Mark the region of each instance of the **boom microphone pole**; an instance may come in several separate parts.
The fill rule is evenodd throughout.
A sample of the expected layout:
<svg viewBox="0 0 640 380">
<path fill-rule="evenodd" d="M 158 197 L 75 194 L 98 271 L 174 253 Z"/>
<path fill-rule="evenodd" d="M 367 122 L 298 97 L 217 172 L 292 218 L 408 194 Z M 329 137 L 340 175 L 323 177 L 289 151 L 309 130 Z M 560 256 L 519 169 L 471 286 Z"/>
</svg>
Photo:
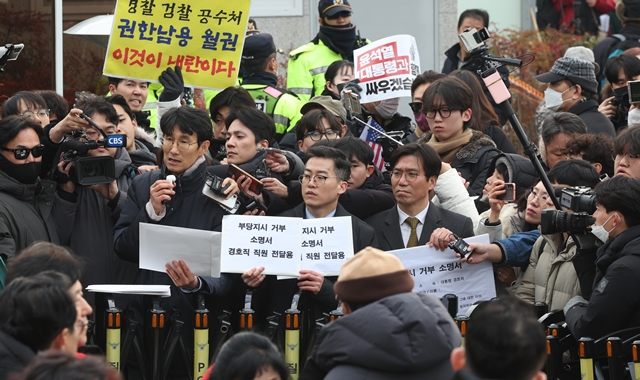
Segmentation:
<svg viewBox="0 0 640 380">
<path fill-rule="evenodd" d="M 499 104 L 502 110 L 507 116 L 512 127 L 523 147 L 525 152 L 531 161 L 537 174 L 542 182 L 554 205 L 558 210 L 562 210 L 561 206 L 558 199 L 542 165 L 537 147 L 531 142 L 525 133 L 509 101 L 507 101 L 511 96 L 504 82 L 504 78 L 497 72 L 498 64 L 510 65 L 520 67 L 523 65 L 522 61 L 517 59 L 503 58 L 493 56 L 488 53 L 488 48 L 483 41 L 490 37 L 486 28 L 478 31 L 474 28 L 465 30 L 459 37 L 466 49 L 470 54 L 471 60 L 480 60 L 480 66 L 478 72 L 489 90 L 491 96 L 496 104 Z"/>
</svg>

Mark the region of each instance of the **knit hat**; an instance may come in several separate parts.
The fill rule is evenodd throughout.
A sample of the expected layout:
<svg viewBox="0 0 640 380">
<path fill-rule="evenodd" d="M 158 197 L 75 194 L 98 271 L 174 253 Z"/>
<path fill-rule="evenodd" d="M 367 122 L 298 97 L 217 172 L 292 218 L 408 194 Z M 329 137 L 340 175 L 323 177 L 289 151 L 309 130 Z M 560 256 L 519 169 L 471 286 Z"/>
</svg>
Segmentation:
<svg viewBox="0 0 640 380">
<path fill-rule="evenodd" d="M 595 75 L 595 66 L 590 62 L 579 59 L 566 57 L 558 58 L 549 72 L 535 76 L 538 81 L 547 83 L 554 82 L 561 80 L 568 80 L 574 84 L 578 84 L 583 88 L 593 93 L 597 93 L 597 86 L 598 84 Z"/>
<path fill-rule="evenodd" d="M 629 21 L 634 22 L 640 23 L 640 0 L 616 0 L 616 14 L 623 24 Z"/>
<path fill-rule="evenodd" d="M 323 108 L 330 112 L 341 119 L 343 123 L 347 120 L 347 116 L 346 109 L 340 101 L 334 99 L 329 96 L 315 96 L 302 106 L 300 112 L 304 115 L 309 111 L 318 107 L 318 106 Z"/>
<path fill-rule="evenodd" d="M 334 286 L 334 290 L 337 299 L 347 303 L 370 303 L 389 296 L 402 293 L 411 292 L 414 286 L 414 281 L 409 272 L 396 256 L 371 247 L 367 247 L 359 252 L 346 262 L 341 268 L 338 279 Z"/>
<path fill-rule="evenodd" d="M 600 68 L 599 64 L 595 62 L 594 54 L 592 50 L 583 46 L 575 46 L 567 49 L 564 55 L 564 57 L 576 58 L 590 62 L 594 64 L 596 73 L 600 73 Z"/>
</svg>

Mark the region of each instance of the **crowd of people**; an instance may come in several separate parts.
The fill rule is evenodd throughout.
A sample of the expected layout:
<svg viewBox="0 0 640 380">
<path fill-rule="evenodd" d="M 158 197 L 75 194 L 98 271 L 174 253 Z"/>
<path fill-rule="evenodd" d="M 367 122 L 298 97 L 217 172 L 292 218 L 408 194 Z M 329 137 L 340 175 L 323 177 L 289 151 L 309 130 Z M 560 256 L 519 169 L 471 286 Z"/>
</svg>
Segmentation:
<svg viewBox="0 0 640 380">
<path fill-rule="evenodd" d="M 180 104 L 184 85 L 180 66 L 166 69 L 158 79 L 163 87 L 152 123 L 143 110 L 149 94 L 148 82 L 127 78 L 110 78 L 108 97 L 85 94 L 71 108 L 63 98 L 50 91 L 20 91 L 3 103 L 0 124 L 0 266 L 7 269 L 0 300 L 0 379 L 58 379 L 46 374 L 63 373 L 69 378 L 117 379 L 121 376 L 102 361 L 77 352 L 87 344 L 87 329 L 97 305 L 95 296 L 82 287 L 94 284 L 170 285 L 172 296 L 160 299 L 159 306 L 184 323 L 183 331 L 193 331 L 195 295 L 204 296 L 212 317 L 231 309 L 235 325 L 248 289 L 254 314 L 254 331 L 237 334 L 224 345 L 206 379 L 288 379 L 290 373 L 278 348 L 265 335 L 272 314 L 287 311 L 293 302 L 311 318 L 340 309 L 345 315 L 321 329 L 302 361 L 301 379 L 477 379 L 544 379 L 545 335 L 530 306 L 543 301 L 552 310 L 564 310 L 568 329 L 576 337 L 598 338 L 626 328 L 640 327 L 639 267 L 640 209 L 640 105 L 630 99 L 626 83 L 640 78 L 640 54 L 631 50 L 597 63 L 592 50 L 573 46 L 536 80 L 548 84 L 537 118 L 540 160 L 546 172 L 538 172 L 530 158 L 517 153 L 522 142 L 507 138 L 507 115 L 491 96 L 462 42 L 448 49 L 442 72 L 429 70 L 417 76 L 411 87 L 413 119 L 398 113 L 399 97 L 361 105 L 361 110 L 346 110 L 341 100 L 344 91 L 362 91 L 354 74 L 353 50 L 371 42 L 357 34 L 348 0 L 319 0 L 320 30 L 314 40 L 290 53 L 287 89 L 277 88 L 278 52 L 272 35 L 252 29 L 245 39 L 238 85 L 220 91 L 210 100 L 208 111 Z M 225 214 L 314 218 L 350 217 L 354 257 L 345 263 L 337 277 L 303 269 L 297 278 L 279 279 L 257 266 L 241 274 L 223 273 L 219 277 L 197 276 L 179 256 L 161 272 L 140 269 L 140 223 L 221 232 Z M 414 293 L 414 278 L 397 257 L 385 251 L 428 245 L 444 252 L 452 240 L 488 233 L 490 244 L 471 243 L 464 263 L 492 262 L 498 300 L 482 303 L 472 312 L 463 349 L 460 331 L 442 303 L 431 294 Z M 548 229 L 554 198 L 578 186 L 591 201 L 593 224 L 580 230 Z M 119 295 L 114 299 L 141 327 L 147 323 L 144 297 Z M 617 10 L 626 30 L 640 27 L 640 7 L 635 0 L 623 0 Z M 488 12 L 472 8 L 461 13 L 457 31 L 489 26 Z M 176 355 L 165 364 L 170 379 L 189 378 L 182 356 Z M 381 162 L 363 136 L 374 120 L 380 127 Z M 219 200 L 203 195 L 203 188 L 214 177 L 222 179 Z M 142 378 L 143 366 L 127 357 L 126 379 Z M 104 144 L 114 134 L 126 135 L 126 143 L 117 149 Z M 584 248 L 584 235 L 593 236 L 594 246 Z M 193 347 L 192 336 L 184 333 L 185 347 Z M 244 170 L 230 175 L 231 164 Z M 507 71 L 498 70 L 508 86 Z M 285 327 L 281 318 L 276 340 Z M 237 207 L 227 206 L 237 196 Z"/>
</svg>

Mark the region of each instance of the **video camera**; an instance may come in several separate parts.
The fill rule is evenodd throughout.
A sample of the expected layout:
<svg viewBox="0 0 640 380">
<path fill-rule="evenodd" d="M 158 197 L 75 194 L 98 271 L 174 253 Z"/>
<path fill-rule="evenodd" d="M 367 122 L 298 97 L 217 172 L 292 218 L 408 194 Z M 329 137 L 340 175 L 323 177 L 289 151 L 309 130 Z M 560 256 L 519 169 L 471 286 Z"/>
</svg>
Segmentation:
<svg viewBox="0 0 640 380">
<path fill-rule="evenodd" d="M 485 27 L 479 31 L 474 28 L 467 29 L 462 32 L 459 36 L 459 38 L 462 42 L 465 48 L 469 53 L 473 53 L 477 51 L 483 50 L 487 45 L 483 42 L 491 37 L 490 36 L 487 28 Z"/>
<path fill-rule="evenodd" d="M 3 72 L 5 66 L 7 62 L 13 60 L 17 60 L 20 53 L 24 48 L 24 44 L 7 44 L 0 48 L 0 72 Z"/>
<path fill-rule="evenodd" d="M 84 130 L 77 130 L 65 136 L 62 145 L 61 151 L 63 152 L 61 160 L 68 162 L 73 162 L 74 167 L 70 170 L 68 178 L 60 173 L 58 173 L 59 181 L 65 181 L 69 179 L 78 184 L 84 186 L 107 183 L 111 183 L 116 179 L 114 158 L 109 156 L 93 157 L 87 156 L 88 152 L 100 147 L 109 148 L 115 148 L 126 147 L 126 135 L 120 134 L 107 135 L 103 133 L 104 138 L 96 141 L 88 139 Z"/>
<path fill-rule="evenodd" d="M 561 206 L 568 208 L 574 212 L 572 213 L 556 210 L 542 210 L 541 229 L 542 234 L 552 234 L 560 232 L 580 233 L 585 234 L 590 231 L 590 227 L 596 220 L 591 216 L 596 208 L 594 195 L 594 191 L 588 187 L 581 186 L 579 187 L 569 187 L 562 190 L 560 201 Z"/>
</svg>

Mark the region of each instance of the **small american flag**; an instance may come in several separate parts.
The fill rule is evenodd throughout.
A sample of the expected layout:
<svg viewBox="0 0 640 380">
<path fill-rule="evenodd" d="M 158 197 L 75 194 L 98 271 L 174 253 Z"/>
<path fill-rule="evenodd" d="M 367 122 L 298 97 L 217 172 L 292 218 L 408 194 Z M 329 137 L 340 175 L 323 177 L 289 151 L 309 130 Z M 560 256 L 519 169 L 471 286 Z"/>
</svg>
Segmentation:
<svg viewBox="0 0 640 380">
<path fill-rule="evenodd" d="M 384 171 L 384 165 L 385 163 L 382 154 L 383 150 L 382 145 L 376 142 L 377 138 L 379 137 L 380 133 L 379 131 L 383 131 L 383 129 L 373 118 L 369 118 L 368 122 L 361 134 L 360 139 L 366 142 L 372 149 L 374 153 L 374 157 L 373 162 L 374 166 L 380 170 L 380 171 Z"/>
</svg>

